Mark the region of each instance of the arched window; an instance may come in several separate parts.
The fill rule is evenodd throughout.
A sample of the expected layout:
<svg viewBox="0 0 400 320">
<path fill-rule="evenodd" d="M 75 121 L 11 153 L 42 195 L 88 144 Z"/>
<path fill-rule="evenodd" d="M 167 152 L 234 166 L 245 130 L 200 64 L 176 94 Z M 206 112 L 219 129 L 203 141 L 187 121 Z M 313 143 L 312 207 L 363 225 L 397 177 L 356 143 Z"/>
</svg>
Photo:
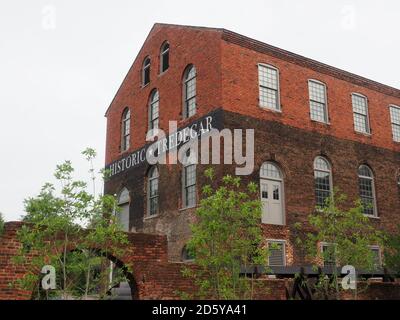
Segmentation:
<svg viewBox="0 0 400 320">
<path fill-rule="evenodd" d="M 150 96 L 149 107 L 149 130 L 156 129 L 160 128 L 159 127 L 159 94 L 158 90 L 153 90 L 153 91 Z"/>
<path fill-rule="evenodd" d="M 150 81 L 150 71 L 151 61 L 149 57 L 146 57 L 144 60 L 142 68 L 142 84 L 143 86 L 147 85 Z"/>
<path fill-rule="evenodd" d="M 148 215 L 151 216 L 158 214 L 158 203 L 159 194 L 158 190 L 159 176 L 158 168 L 156 167 L 152 167 L 149 172 L 148 175 L 147 189 L 148 207 Z"/>
<path fill-rule="evenodd" d="M 374 177 L 372 171 L 369 167 L 365 165 L 361 165 L 358 170 L 359 187 L 359 191 L 360 197 L 363 207 L 363 211 L 365 215 L 375 216 L 377 215 L 376 206 L 375 190 L 374 181 Z"/>
<path fill-rule="evenodd" d="M 271 162 L 266 162 L 261 165 L 260 171 L 260 193 L 262 204 L 262 223 L 281 225 L 285 224 L 284 217 L 283 184 L 283 177 L 281 171 L 277 165 Z"/>
<path fill-rule="evenodd" d="M 182 250 L 181 254 L 181 258 L 183 262 L 189 262 L 194 261 L 195 258 L 194 253 L 189 250 L 186 245 L 185 245 Z"/>
<path fill-rule="evenodd" d="M 331 167 L 329 163 L 325 158 L 321 157 L 317 157 L 314 161 L 314 171 L 315 191 L 316 205 L 322 207 L 326 205 L 326 200 L 332 197 L 332 178 Z"/>
<path fill-rule="evenodd" d="M 189 65 L 186 69 L 184 73 L 184 86 L 183 90 L 184 98 L 184 111 L 183 113 L 185 118 L 188 118 L 196 114 L 196 70 L 194 66 L 195 65 Z"/>
<path fill-rule="evenodd" d="M 161 48 L 160 55 L 160 73 L 162 73 L 166 71 L 169 67 L 169 43 L 165 41 Z"/>
<path fill-rule="evenodd" d="M 124 188 L 120 191 L 120 192 L 117 199 L 118 209 L 116 213 L 116 219 L 120 226 L 123 231 L 129 231 L 129 215 L 130 198 L 128 189 Z"/>
<path fill-rule="evenodd" d="M 121 128 L 121 151 L 123 152 L 129 149 L 130 145 L 130 112 L 129 108 L 125 108 L 122 115 Z"/>
</svg>

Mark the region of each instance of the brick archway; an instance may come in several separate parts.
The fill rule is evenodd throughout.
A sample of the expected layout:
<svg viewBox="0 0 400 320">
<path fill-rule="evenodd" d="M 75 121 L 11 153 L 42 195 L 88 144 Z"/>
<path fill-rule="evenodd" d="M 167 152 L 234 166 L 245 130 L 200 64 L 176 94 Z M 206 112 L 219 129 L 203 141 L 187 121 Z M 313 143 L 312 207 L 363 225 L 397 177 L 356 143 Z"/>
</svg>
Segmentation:
<svg viewBox="0 0 400 320">
<path fill-rule="evenodd" d="M 193 290 L 193 286 L 191 281 L 182 277 L 181 273 L 182 263 L 168 263 L 167 252 L 167 240 L 166 236 L 140 233 L 127 233 L 129 244 L 124 248 L 122 256 L 115 256 L 110 254 L 106 257 L 112 261 L 119 267 L 123 269 L 129 266 L 131 272 L 126 273 L 131 289 L 133 299 L 178 299 L 180 294 L 176 291 L 183 290 L 181 291 Z M 12 259 L 17 255 L 21 245 L 17 238 L 16 234 L 23 224 L 23 222 L 9 222 L 5 224 L 4 232 L 0 238 L 0 300 L 26 300 L 32 298 L 32 292 L 19 289 L 9 285 L 23 277 L 27 271 L 28 265 L 15 264 Z"/>
</svg>

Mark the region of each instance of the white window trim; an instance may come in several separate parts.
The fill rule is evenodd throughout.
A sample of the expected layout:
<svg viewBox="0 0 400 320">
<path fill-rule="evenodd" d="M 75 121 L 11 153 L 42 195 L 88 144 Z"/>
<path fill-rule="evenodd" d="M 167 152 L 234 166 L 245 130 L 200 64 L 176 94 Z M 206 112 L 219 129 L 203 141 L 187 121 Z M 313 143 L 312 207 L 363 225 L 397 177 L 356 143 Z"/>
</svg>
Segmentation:
<svg viewBox="0 0 400 320">
<path fill-rule="evenodd" d="M 262 199 L 261 190 L 261 182 L 266 180 L 267 181 L 276 181 L 281 182 L 281 201 L 282 209 L 283 221 L 282 226 L 286 225 L 286 214 L 285 189 L 284 178 L 283 173 L 279 165 L 278 165 L 274 162 L 270 161 L 266 161 L 262 163 L 262 164 L 259 171 L 259 180 L 260 186 L 259 184 L 260 190 L 260 199 Z M 263 176 L 261 176 L 261 169 L 263 165 L 268 163 L 273 164 L 279 170 L 281 177 L 279 178 Z M 261 222 L 263 223 L 261 224 L 269 224 L 267 223 Z"/>
<path fill-rule="evenodd" d="M 283 253 L 284 262 L 283 266 L 286 266 L 287 264 L 286 250 L 287 244 L 286 246 L 287 241 L 283 239 L 276 239 L 268 238 L 266 239 L 267 245 L 267 249 L 269 249 L 268 247 L 270 242 L 282 243 Z M 268 267 L 269 265 L 269 256 L 268 258 Z"/>
<path fill-rule="evenodd" d="M 131 111 L 129 107 L 125 107 L 122 114 L 121 125 L 121 140 L 120 153 L 123 153 L 129 150 L 130 146 L 131 128 Z M 126 133 L 126 122 L 128 122 L 129 120 L 129 133 Z M 129 113 L 129 118 L 125 115 Z"/>
<path fill-rule="evenodd" d="M 352 92 L 351 94 L 351 98 L 353 115 L 353 125 L 355 132 L 367 135 L 371 135 L 371 129 L 369 113 L 369 102 L 368 97 L 362 94 L 356 92 Z M 355 126 L 354 116 L 355 112 L 357 114 L 361 114 L 359 113 L 354 111 L 353 101 L 352 99 L 353 95 L 356 96 L 360 97 L 365 99 L 366 103 L 366 108 L 367 126 L 367 131 L 361 131 L 357 130 Z"/>
<path fill-rule="evenodd" d="M 324 156 L 319 155 L 314 158 L 313 167 L 314 185 L 315 183 L 315 171 L 329 172 L 330 174 L 330 180 L 329 178 L 330 186 L 330 191 L 332 202 L 334 198 L 333 190 L 334 189 L 333 178 L 333 168 L 331 162 Z M 328 163 L 329 167 L 329 171 L 324 170 L 315 168 L 315 162 L 317 158 L 321 158 L 325 160 Z M 315 185 L 314 187 L 314 194 L 315 192 Z M 315 194 L 314 197 L 315 199 Z"/>
<path fill-rule="evenodd" d="M 307 86 L 308 92 L 309 107 L 310 115 L 310 120 L 313 121 L 326 124 L 330 124 L 329 110 L 328 103 L 327 85 L 323 82 L 322 81 L 311 78 L 312 79 L 308 79 L 308 88 Z M 324 89 L 325 97 L 325 107 L 326 117 L 326 121 L 322 121 L 316 120 L 311 118 L 311 106 L 310 101 L 312 101 L 310 96 L 309 89 L 309 83 L 312 82 L 320 84 L 324 86 L 325 90 Z"/>
<path fill-rule="evenodd" d="M 392 119 L 391 112 L 391 108 L 394 108 L 399 110 L 400 113 L 400 106 L 394 105 L 395 104 L 391 104 L 387 107 L 389 107 L 389 114 L 391 126 L 392 132 L 392 140 L 395 142 L 399 143 L 400 141 L 400 139 L 398 140 L 395 139 L 393 132 L 393 127 L 394 123 Z"/>
<path fill-rule="evenodd" d="M 373 249 L 377 249 L 378 251 L 379 263 L 379 267 L 382 267 L 383 263 L 382 258 L 382 253 L 381 249 L 379 245 L 370 245 L 368 246 L 371 250 Z"/>
<path fill-rule="evenodd" d="M 183 93 L 183 112 L 182 114 L 184 119 L 188 119 L 196 115 L 197 113 L 197 78 L 198 74 L 197 73 L 197 69 L 194 64 L 191 64 L 187 65 L 184 71 L 183 78 L 183 87 L 182 85 Z M 195 79 L 196 90 L 195 95 L 195 96 L 189 99 L 195 99 L 195 112 L 194 114 L 189 116 L 189 110 L 187 106 L 187 101 L 190 101 L 187 97 L 187 83 L 193 79 Z M 187 76 L 192 68 L 196 69 L 195 70 L 195 76 L 186 80 Z"/>
<path fill-rule="evenodd" d="M 155 119 L 153 119 L 152 120 L 153 106 L 157 101 L 158 105 L 158 116 L 156 119 L 158 119 L 158 123 L 160 121 L 160 96 L 158 90 L 159 89 L 153 89 L 150 95 L 148 106 L 148 120 L 149 118 L 148 125 L 148 131 L 153 130 L 153 135 L 152 135 L 153 137 L 156 133 L 155 134 L 156 129 L 159 129 L 159 124 L 158 124 L 158 128 L 151 128 L 152 124 Z M 158 99 L 155 101 L 153 101 L 153 98 L 155 94 L 158 94 Z"/>
<path fill-rule="evenodd" d="M 182 208 L 179 209 L 182 210 L 182 211 L 188 209 L 197 207 L 197 200 L 198 202 L 197 195 L 197 166 L 196 164 L 188 163 L 190 164 L 183 165 L 182 168 Z M 186 186 L 186 167 L 190 166 L 193 165 L 195 166 L 195 171 L 196 177 L 194 185 Z M 192 205 L 186 205 L 187 200 L 186 197 L 186 191 L 189 186 L 194 186 L 195 190 L 195 203 Z"/>
<path fill-rule="evenodd" d="M 153 177 L 150 177 L 150 171 L 146 177 L 147 181 L 147 196 L 146 194 L 147 202 L 147 207 L 146 214 L 144 218 L 147 219 L 157 217 L 159 214 L 159 179 L 160 175 L 158 167 L 155 167 L 149 170 L 158 170 L 157 171 L 157 176 Z M 150 182 L 155 179 L 158 179 L 157 185 L 158 183 L 157 190 L 157 212 L 154 214 L 150 214 L 150 204 L 151 200 L 150 189 Z"/>
<path fill-rule="evenodd" d="M 361 166 L 367 166 L 370 171 L 372 175 L 372 177 L 371 177 L 360 175 L 359 175 L 357 171 L 357 177 L 359 178 L 363 178 L 372 180 L 372 185 L 373 203 L 374 204 L 373 209 L 374 213 L 372 215 L 368 214 L 364 214 L 364 216 L 372 218 L 379 218 L 378 214 L 377 205 L 377 201 L 375 189 L 375 176 L 372 170 L 368 165 L 362 164 L 358 167 L 358 171 Z M 360 189 L 359 192 L 360 194 Z"/>
<path fill-rule="evenodd" d="M 323 266 L 324 266 L 324 262 L 323 249 L 324 246 L 328 246 L 332 245 L 333 246 L 337 246 L 337 243 L 330 243 L 325 241 L 321 241 L 320 244 L 320 251 L 322 259 Z M 338 261 L 336 257 L 335 258 L 335 265 L 338 266 Z M 328 265 L 327 267 L 329 267 Z"/>
<path fill-rule="evenodd" d="M 281 105 L 280 90 L 280 72 L 278 68 L 272 65 L 264 63 L 259 63 L 257 64 L 258 78 L 259 100 L 259 107 L 263 109 L 266 109 L 281 113 L 282 111 Z M 276 71 L 277 75 L 277 94 L 278 92 L 277 99 L 277 109 L 266 106 L 262 106 L 260 100 L 260 88 L 261 86 L 259 76 L 259 68 L 260 66 L 272 69 Z"/>
</svg>

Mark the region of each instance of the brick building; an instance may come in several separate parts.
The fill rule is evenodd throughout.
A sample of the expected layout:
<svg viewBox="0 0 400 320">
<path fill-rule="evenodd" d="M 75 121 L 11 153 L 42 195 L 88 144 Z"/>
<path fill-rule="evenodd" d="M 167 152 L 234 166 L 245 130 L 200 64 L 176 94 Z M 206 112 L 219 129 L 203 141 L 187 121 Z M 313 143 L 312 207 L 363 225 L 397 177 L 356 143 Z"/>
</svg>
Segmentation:
<svg viewBox="0 0 400 320">
<path fill-rule="evenodd" d="M 358 198 L 370 204 L 364 211 L 377 227 L 393 232 L 400 219 L 400 90 L 361 77 L 223 29 L 155 24 L 120 87 L 107 112 L 106 167 L 111 170 L 112 176 L 106 183 L 104 192 L 117 194 L 121 208 L 120 219 L 126 230 L 167 235 L 169 259 L 177 262 L 188 258 L 183 247 L 190 236 L 189 224 L 193 221 L 195 208 L 199 198 L 205 165 L 182 166 L 173 164 L 150 166 L 143 158 L 147 145 L 146 136 L 149 129 L 158 128 L 168 131 L 168 120 L 177 120 L 179 128 L 204 125 L 211 114 L 214 127 L 236 129 L 255 129 L 255 170 L 245 180 L 260 183 L 260 197 L 264 204 L 262 220 L 266 241 L 277 241 L 282 244 L 270 262 L 276 265 L 301 264 L 301 258 L 293 245 L 292 225 L 296 222 L 304 222 L 317 203 L 321 204 L 336 186 L 349 196 L 349 203 Z M 233 165 L 216 165 L 218 176 L 234 172 Z M 371 247 L 380 258 L 380 248 Z"/>
</svg>

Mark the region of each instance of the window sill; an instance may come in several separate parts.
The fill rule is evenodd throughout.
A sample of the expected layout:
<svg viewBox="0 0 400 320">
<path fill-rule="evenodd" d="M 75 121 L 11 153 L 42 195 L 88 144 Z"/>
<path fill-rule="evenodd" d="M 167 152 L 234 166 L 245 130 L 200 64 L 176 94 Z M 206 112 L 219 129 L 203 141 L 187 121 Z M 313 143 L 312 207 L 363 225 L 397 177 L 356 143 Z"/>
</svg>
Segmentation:
<svg viewBox="0 0 400 320">
<path fill-rule="evenodd" d="M 143 220 L 148 220 L 159 217 L 159 214 L 154 214 L 156 215 L 148 215 L 144 216 Z"/>
<path fill-rule="evenodd" d="M 164 71 L 159 73 L 158 76 L 159 77 L 163 76 L 166 72 L 167 74 L 167 72 L 169 69 L 169 68 L 165 70 Z"/>
<path fill-rule="evenodd" d="M 280 108 L 281 109 L 276 109 L 264 106 L 261 106 L 259 103 L 258 107 L 263 110 L 272 112 L 278 114 L 282 114 L 282 109 Z"/>
<path fill-rule="evenodd" d="M 372 136 L 372 134 L 370 133 L 362 132 L 354 130 L 354 133 L 358 135 L 365 136 L 363 137 L 371 138 Z"/>
<path fill-rule="evenodd" d="M 310 119 L 311 122 L 317 124 L 328 126 L 332 125 L 331 124 L 328 120 L 328 122 L 319 121 L 319 120 Z"/>
<path fill-rule="evenodd" d="M 144 85 L 141 85 L 141 89 L 143 89 L 149 86 L 150 84 L 150 82 Z"/>
<path fill-rule="evenodd" d="M 373 219 L 380 220 L 380 217 L 379 216 L 371 215 L 363 215 L 366 217 Z"/>
<path fill-rule="evenodd" d="M 178 209 L 178 211 L 183 211 L 191 209 L 197 208 L 197 205 L 192 205 L 194 206 L 190 206 Z"/>
</svg>

